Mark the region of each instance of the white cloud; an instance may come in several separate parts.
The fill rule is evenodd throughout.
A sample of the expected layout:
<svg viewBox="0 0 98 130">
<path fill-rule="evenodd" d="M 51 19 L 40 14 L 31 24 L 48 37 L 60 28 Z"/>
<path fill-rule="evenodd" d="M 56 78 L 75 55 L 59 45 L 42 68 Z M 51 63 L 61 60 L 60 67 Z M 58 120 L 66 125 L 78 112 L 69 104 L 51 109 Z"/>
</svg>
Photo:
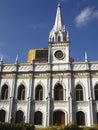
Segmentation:
<svg viewBox="0 0 98 130">
<path fill-rule="evenodd" d="M 75 19 L 76 27 L 80 27 L 87 24 L 88 22 L 96 18 L 98 18 L 98 10 L 95 10 L 95 8 L 92 8 L 88 7 L 84 9 L 80 12 L 80 15 L 79 13 Z"/>
</svg>

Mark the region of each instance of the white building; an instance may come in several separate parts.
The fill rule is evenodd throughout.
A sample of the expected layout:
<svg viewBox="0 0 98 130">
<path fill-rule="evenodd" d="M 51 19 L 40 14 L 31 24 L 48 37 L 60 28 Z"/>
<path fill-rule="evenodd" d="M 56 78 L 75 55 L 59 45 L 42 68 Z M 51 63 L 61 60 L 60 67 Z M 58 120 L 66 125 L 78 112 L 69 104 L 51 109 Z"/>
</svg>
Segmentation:
<svg viewBox="0 0 98 130">
<path fill-rule="evenodd" d="M 1 59 L 0 66 L 0 122 L 21 122 L 23 121 L 31 123 L 37 126 L 44 127 L 55 124 L 64 124 L 66 125 L 74 121 L 76 121 L 78 125 L 82 125 L 91 126 L 94 124 L 98 123 L 98 62 L 89 62 L 85 53 L 85 62 L 75 62 L 70 56 L 70 43 L 68 31 L 65 27 L 62 18 L 60 5 L 58 4 L 55 22 L 53 27 L 49 35 L 49 39 L 48 48 L 44 49 L 35 50 L 36 54 L 35 55 L 34 50 L 30 52 L 29 56 L 33 57 L 33 60 L 28 63 L 18 63 L 17 57 L 15 64 L 4 64 Z"/>
</svg>

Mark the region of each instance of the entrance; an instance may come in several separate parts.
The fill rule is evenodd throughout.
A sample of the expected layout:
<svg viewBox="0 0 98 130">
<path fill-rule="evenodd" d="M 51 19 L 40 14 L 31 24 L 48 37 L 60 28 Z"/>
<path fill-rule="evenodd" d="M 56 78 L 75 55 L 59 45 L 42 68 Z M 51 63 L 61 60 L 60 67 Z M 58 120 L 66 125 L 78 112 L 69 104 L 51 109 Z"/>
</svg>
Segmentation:
<svg viewBox="0 0 98 130">
<path fill-rule="evenodd" d="M 56 111 L 55 113 L 54 111 L 53 118 L 53 125 L 57 124 L 58 125 L 65 124 L 65 113 L 61 111 Z"/>
</svg>

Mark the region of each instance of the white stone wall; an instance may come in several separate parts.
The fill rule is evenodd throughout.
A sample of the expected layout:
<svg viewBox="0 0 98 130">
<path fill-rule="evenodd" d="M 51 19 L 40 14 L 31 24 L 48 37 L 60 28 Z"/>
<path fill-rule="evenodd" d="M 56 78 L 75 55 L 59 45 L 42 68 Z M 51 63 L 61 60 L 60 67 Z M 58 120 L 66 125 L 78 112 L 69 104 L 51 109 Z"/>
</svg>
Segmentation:
<svg viewBox="0 0 98 130">
<path fill-rule="evenodd" d="M 49 78 L 49 74 L 47 72 L 48 68 L 47 64 L 40 65 L 42 66 L 36 64 L 35 67 L 35 71 L 30 72 L 28 72 L 32 70 L 32 65 L 26 64 L 19 65 L 19 69 L 17 71 L 17 78 L 15 78 L 16 73 L 12 73 L 15 69 L 13 68 L 17 66 L 11 65 L 4 65 L 4 70 L 2 70 L 0 81 L 0 95 L 1 93 L 2 85 L 7 84 L 9 89 L 8 96 L 8 100 L 0 100 L 0 110 L 3 109 L 6 111 L 6 117 L 5 121 L 9 123 L 10 115 L 10 107 L 11 99 L 13 95 L 13 87 L 15 87 L 14 89 L 15 93 L 14 98 L 15 100 L 13 104 L 13 111 L 14 117 L 17 110 L 21 110 L 24 112 L 24 116 L 26 116 L 26 122 L 29 122 L 34 123 L 34 112 L 39 111 L 41 111 L 43 115 L 42 125 L 43 127 L 47 126 L 47 120 L 49 115 L 47 115 L 47 102 L 46 98 L 48 97 L 48 93 L 51 92 L 52 99 L 54 99 L 54 89 L 55 85 L 59 82 L 63 87 L 63 95 L 64 93 L 63 101 L 59 102 L 60 101 L 54 101 L 51 107 L 52 107 L 52 113 L 55 111 L 60 110 L 64 112 L 66 116 L 65 117 L 65 124 L 68 124 L 71 120 L 69 116 L 72 109 L 72 120 L 77 118 L 76 117 L 76 112 L 81 111 L 85 112 L 85 123 L 87 126 L 91 126 L 95 121 L 96 123 L 96 112 L 98 112 L 98 104 L 96 100 L 95 105 L 92 104 L 92 111 L 90 107 L 92 101 L 89 99 L 95 100 L 94 87 L 98 82 L 97 68 L 98 63 L 91 63 L 90 65 L 92 70 L 95 70 L 96 67 L 96 72 L 94 71 L 91 76 L 90 78 L 89 75 L 89 70 L 88 72 L 84 71 L 88 68 L 84 67 L 88 65 L 84 63 L 83 63 L 73 63 L 72 66 L 73 66 L 73 70 L 69 71 L 69 68 L 67 73 L 66 69 L 65 71 L 66 64 L 64 65 L 63 63 L 57 67 L 55 66 L 57 65 L 53 65 L 53 69 L 52 73 L 54 71 L 56 72 L 52 74 L 52 78 Z M 84 99 L 85 100 L 81 101 L 76 102 L 75 95 L 75 86 L 79 84 L 83 87 Z M 25 87 L 26 92 L 24 101 L 18 101 L 17 98 L 17 94 L 18 88 L 22 83 Z M 38 84 L 42 85 L 43 89 L 43 100 L 41 101 L 35 101 L 35 90 Z M 32 101 L 30 113 L 30 121 L 28 117 L 28 112 L 29 108 L 28 105 L 29 101 L 30 97 Z M 73 106 L 70 107 L 70 105 L 71 101 L 69 100 L 71 97 L 71 92 L 72 94 L 72 101 Z M 34 76 L 33 74 L 32 72 L 34 72 Z M 16 85 L 14 84 L 16 81 Z M 57 68 L 59 67 L 60 69 Z"/>
</svg>

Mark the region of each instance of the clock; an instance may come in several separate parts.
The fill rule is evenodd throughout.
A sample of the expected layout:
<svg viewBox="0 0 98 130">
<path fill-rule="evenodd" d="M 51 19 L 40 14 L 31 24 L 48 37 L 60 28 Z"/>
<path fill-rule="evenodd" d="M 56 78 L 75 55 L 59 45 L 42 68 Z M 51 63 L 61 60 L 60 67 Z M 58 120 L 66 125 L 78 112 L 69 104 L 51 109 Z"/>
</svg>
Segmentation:
<svg viewBox="0 0 98 130">
<path fill-rule="evenodd" d="M 63 59 L 64 55 L 62 51 L 61 50 L 57 50 L 54 54 L 55 57 L 60 60 Z"/>
</svg>

